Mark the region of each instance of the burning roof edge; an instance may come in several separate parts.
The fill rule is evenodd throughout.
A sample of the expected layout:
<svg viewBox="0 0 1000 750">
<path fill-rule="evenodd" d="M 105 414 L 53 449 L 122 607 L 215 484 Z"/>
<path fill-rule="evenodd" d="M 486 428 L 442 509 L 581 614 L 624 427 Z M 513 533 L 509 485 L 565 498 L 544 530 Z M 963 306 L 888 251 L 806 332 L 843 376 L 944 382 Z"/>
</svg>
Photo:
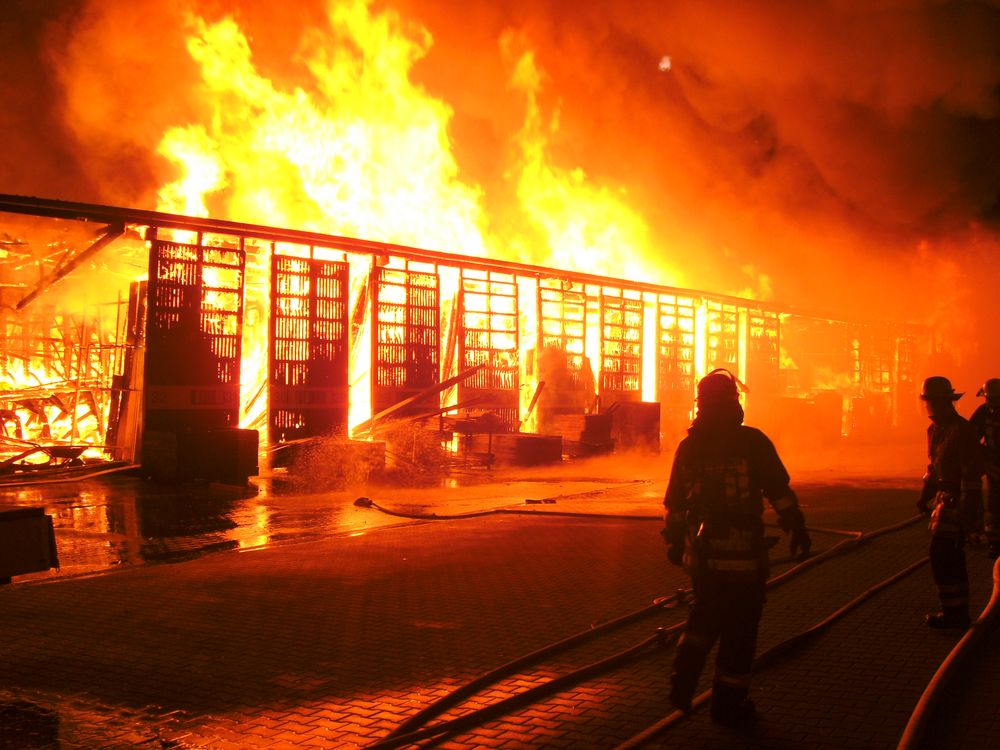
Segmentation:
<svg viewBox="0 0 1000 750">
<path fill-rule="evenodd" d="M 865 320 L 820 312 L 796 309 L 786 305 L 702 290 L 683 288 L 522 263 L 508 260 L 467 255 L 301 230 L 226 220 L 180 215 L 148 210 L 0 193 L 0 212 L 20 214 L 48 218 L 116 224 L 127 224 L 257 238 L 272 241 L 331 247 L 361 254 L 390 255 L 416 261 L 459 266 L 484 270 L 500 270 L 523 276 L 552 278 L 651 293 L 701 297 L 716 301 L 765 311 L 795 315 L 824 321 L 863 324 L 886 324 L 917 329 L 927 328 L 914 322 Z"/>
</svg>

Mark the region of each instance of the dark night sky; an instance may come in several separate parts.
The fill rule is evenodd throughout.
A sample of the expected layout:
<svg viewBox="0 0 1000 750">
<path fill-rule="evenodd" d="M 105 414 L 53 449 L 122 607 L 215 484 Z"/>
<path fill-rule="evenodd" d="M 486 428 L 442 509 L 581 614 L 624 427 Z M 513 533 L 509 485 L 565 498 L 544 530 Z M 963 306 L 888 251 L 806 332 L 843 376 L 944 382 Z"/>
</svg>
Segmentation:
<svg viewBox="0 0 1000 750">
<path fill-rule="evenodd" d="M 932 2 L 913 0 L 745 0 L 741 2 L 572 2 L 568 0 L 485 0 L 459 4 L 446 0 L 400 0 L 372 4 L 373 11 L 396 9 L 406 30 L 425 28 L 434 41 L 410 77 L 454 109 L 449 128 L 462 181 L 482 188 L 484 206 L 498 230 L 511 200 L 509 144 L 524 122 L 525 98 L 509 86 L 510 60 L 500 39 L 534 51 L 543 76 L 539 102 L 545 122 L 559 121 L 550 143 L 550 158 L 568 169 L 580 167 L 594 183 L 627 190 L 628 199 L 692 286 L 729 292 L 765 273 L 777 301 L 835 311 L 924 320 L 945 326 L 970 359 L 997 368 L 1000 361 L 981 337 L 995 319 L 983 301 L 1000 282 L 996 258 L 1000 223 L 1000 2 Z M 316 87 L 300 55 L 306 28 L 329 29 L 321 0 L 277 4 L 213 0 L 114 2 L 110 0 L 8 0 L 0 13 L 0 76 L 5 88 L 0 118 L 0 191 L 153 208 L 156 189 L 172 176 L 155 149 L 165 129 L 203 116 L 198 69 L 185 49 L 187 12 L 213 21 L 231 13 L 250 39 L 256 68 L 281 88 Z M 657 66 L 669 54 L 670 71 Z"/>
</svg>

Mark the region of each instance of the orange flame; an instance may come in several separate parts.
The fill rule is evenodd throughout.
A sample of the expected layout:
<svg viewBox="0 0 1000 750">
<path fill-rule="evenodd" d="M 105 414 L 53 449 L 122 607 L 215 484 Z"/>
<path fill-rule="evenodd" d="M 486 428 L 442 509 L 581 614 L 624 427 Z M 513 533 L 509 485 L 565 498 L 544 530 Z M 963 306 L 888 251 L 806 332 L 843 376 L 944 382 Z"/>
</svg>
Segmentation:
<svg viewBox="0 0 1000 750">
<path fill-rule="evenodd" d="M 314 89 L 282 90 L 257 71 L 248 39 L 231 18 L 210 25 L 200 18 L 190 18 L 193 34 L 186 47 L 201 69 L 207 105 L 204 122 L 169 129 L 159 144 L 159 152 L 180 166 L 183 175 L 160 190 L 160 209 L 204 215 L 207 203 L 222 200 L 221 210 L 228 218 L 482 255 L 486 253 L 479 189 L 462 184 L 446 130 L 453 110 L 409 81 L 410 69 L 430 48 L 427 31 L 408 32 L 394 11 L 373 14 L 366 0 L 332 4 L 328 13 L 331 34 L 325 39 L 316 32 L 304 36 L 305 62 L 315 81 Z"/>
</svg>

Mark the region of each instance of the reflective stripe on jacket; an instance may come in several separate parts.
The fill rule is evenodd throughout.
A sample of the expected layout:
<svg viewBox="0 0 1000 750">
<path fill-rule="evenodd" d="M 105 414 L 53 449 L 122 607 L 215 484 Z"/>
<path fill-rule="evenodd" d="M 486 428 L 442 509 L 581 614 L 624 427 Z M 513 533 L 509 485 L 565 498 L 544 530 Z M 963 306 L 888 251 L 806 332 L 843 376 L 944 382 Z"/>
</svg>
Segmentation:
<svg viewBox="0 0 1000 750">
<path fill-rule="evenodd" d="M 982 475 L 984 471 L 984 458 L 978 435 L 972 424 L 956 413 L 933 420 L 928 429 L 928 449 L 929 463 L 925 481 L 925 492 L 929 495 L 933 492 L 934 502 L 930 525 L 931 535 L 944 538 L 964 538 L 965 534 L 977 530 L 981 522 L 983 509 L 982 488 Z"/>
<path fill-rule="evenodd" d="M 685 544 L 685 564 L 692 573 L 703 570 L 735 575 L 759 576 L 767 571 L 767 551 L 764 543 L 763 498 L 767 497 L 784 523 L 802 522 L 796 498 L 789 486 L 789 477 L 771 441 L 759 430 L 740 425 L 722 429 L 697 429 L 694 425 L 677 449 L 664 502 L 666 509 L 666 538 L 669 544 Z"/>
</svg>

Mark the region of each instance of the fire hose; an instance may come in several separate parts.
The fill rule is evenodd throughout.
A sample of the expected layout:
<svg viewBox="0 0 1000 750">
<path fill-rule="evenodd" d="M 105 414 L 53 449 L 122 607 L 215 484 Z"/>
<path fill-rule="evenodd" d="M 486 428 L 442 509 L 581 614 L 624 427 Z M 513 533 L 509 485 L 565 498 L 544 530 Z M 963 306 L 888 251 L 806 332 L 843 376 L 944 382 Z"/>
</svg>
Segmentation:
<svg viewBox="0 0 1000 750">
<path fill-rule="evenodd" d="M 684 589 L 674 595 L 660 598 L 644 608 L 532 652 L 490 671 L 449 693 L 423 709 L 380 740 L 368 746 L 372 750 L 386 750 L 460 732 L 507 713 L 517 707 L 626 664 L 636 659 L 653 646 L 665 646 L 677 638 L 685 622 L 661 628 L 637 644 L 611 656 L 467 714 L 420 729 L 416 728 L 499 679 L 543 658 L 563 650 L 660 609 L 676 606 L 686 599 L 691 589 Z M 756 666 L 767 663 L 810 640 L 820 631 L 877 592 L 915 570 L 927 562 L 925 558 L 873 587 L 818 624 L 780 643 L 758 658 Z M 880 536 L 905 528 L 924 519 L 919 515 L 871 532 L 838 532 L 851 536 L 768 581 L 768 589 L 777 586 L 820 562 Z M 686 716 L 675 712 L 641 734 L 643 742 Z M 484 511 L 455 516 L 461 518 L 489 515 L 496 511 Z M 693 706 L 701 705 L 711 696 L 709 691 L 695 699 Z M 368 503 L 355 503 L 364 507 L 381 508 L 364 498 Z M 598 514 L 572 514 L 607 518 Z M 431 517 L 444 520 L 444 515 Z"/>
<path fill-rule="evenodd" d="M 618 520 L 655 520 L 662 521 L 662 516 L 652 516 L 621 514 L 606 514 L 577 512 L 549 511 L 541 512 L 515 508 L 496 508 L 457 514 L 413 513 L 393 510 L 385 507 L 366 497 L 358 497 L 353 504 L 358 507 L 372 508 L 387 515 L 414 520 L 457 520 L 477 518 L 493 515 L 554 515 L 570 517 L 599 518 Z"/>
<path fill-rule="evenodd" d="M 842 617 L 879 592 L 911 574 L 929 562 L 929 557 L 924 557 L 871 587 L 835 611 L 818 623 L 782 641 L 757 657 L 752 665 L 755 672 L 763 669 L 797 649 L 809 643 L 824 630 Z M 615 750 L 633 750 L 641 746 L 688 716 L 690 712 L 676 710 L 641 732 L 615 747 Z M 711 697 L 713 691 L 709 689 L 696 697 L 692 702 L 691 711 L 703 706 Z"/>
<path fill-rule="evenodd" d="M 948 686 L 954 679 L 959 670 L 982 641 L 997 625 L 1000 620 L 1000 558 L 993 566 L 993 588 L 991 597 L 981 614 L 944 660 L 928 683 L 919 699 L 897 746 L 897 750 L 915 750 L 923 745 L 923 741 L 930 722 Z"/>
<path fill-rule="evenodd" d="M 866 590 L 817 624 L 780 642 L 754 660 L 753 670 L 756 671 L 765 667 L 799 647 L 807 644 L 836 621 L 879 592 L 909 575 L 929 562 L 929 557 L 924 557 Z M 880 536 L 908 527 L 924 519 L 924 515 L 917 515 L 896 524 L 866 533 L 860 533 L 835 545 L 823 553 L 808 559 L 786 572 L 769 580 L 768 587 L 781 583 L 793 574 L 797 575 L 806 568 L 816 564 L 824 557 L 846 551 Z M 670 727 L 686 718 L 688 714 L 680 711 L 675 711 L 618 746 L 614 750 L 630 750 L 641 746 Z M 709 689 L 692 700 L 692 711 L 707 703 L 713 692 Z"/>
<path fill-rule="evenodd" d="M 489 509 L 456 514 L 417 513 L 394 510 L 381 505 L 367 497 L 361 496 L 354 501 L 354 506 L 373 509 L 387 515 L 414 520 L 458 520 L 476 518 L 494 515 L 517 515 L 575 517 L 582 518 L 596 518 L 616 520 L 663 521 L 663 514 L 653 515 L 593 513 L 570 511 L 540 511 L 509 507 Z M 807 530 L 816 533 L 855 538 L 862 536 L 864 532 L 808 526 Z M 776 523 L 764 523 L 765 527 L 780 528 Z M 903 522 L 903 525 L 909 525 L 913 519 Z M 542 500 L 543 503 L 555 501 Z M 894 526 L 887 530 L 895 530 Z"/>
</svg>

